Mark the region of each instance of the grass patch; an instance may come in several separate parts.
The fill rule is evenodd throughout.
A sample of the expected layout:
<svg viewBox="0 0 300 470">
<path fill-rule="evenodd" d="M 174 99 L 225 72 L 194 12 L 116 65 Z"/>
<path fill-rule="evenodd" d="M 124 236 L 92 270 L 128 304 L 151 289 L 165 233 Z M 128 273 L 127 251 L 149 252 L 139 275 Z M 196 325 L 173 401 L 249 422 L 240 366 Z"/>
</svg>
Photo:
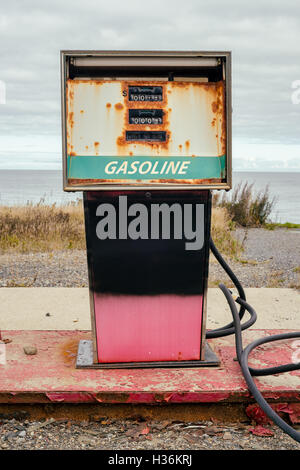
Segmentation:
<svg viewBox="0 0 300 470">
<path fill-rule="evenodd" d="M 274 223 L 270 222 L 272 223 L 266 223 L 264 227 L 265 228 L 269 230 L 274 230 L 275 228 L 279 228 L 296 229 L 300 229 L 300 224 L 290 223 L 291 222 L 281 223 Z"/>
<path fill-rule="evenodd" d="M 239 258 L 243 250 L 242 244 L 233 236 L 233 232 L 235 225 L 232 221 L 226 208 L 224 207 L 214 207 L 212 211 L 212 218 L 211 235 L 218 249 L 223 255 L 232 257 L 233 258 Z"/>
<path fill-rule="evenodd" d="M 259 264 L 258 261 L 250 259 L 246 260 L 248 259 L 237 259 L 241 264 L 246 265 L 251 265 L 255 266 Z"/>
<path fill-rule="evenodd" d="M 83 208 L 81 201 L 76 203 L 71 203 L 61 207 L 54 205 L 45 205 L 41 203 L 35 205 L 31 204 L 24 206 L 15 206 L 11 207 L 5 206 L 0 207 L 0 252 L 5 252 L 12 251 L 24 253 L 31 252 L 43 252 L 56 250 L 75 249 L 85 249 Z"/>
<path fill-rule="evenodd" d="M 208 287 L 210 288 L 214 288 L 219 287 L 220 282 L 221 283 L 224 283 L 224 278 L 222 279 L 214 279 L 210 277 L 208 279 Z M 226 286 L 229 288 L 233 288 L 235 287 L 231 279 L 227 278 L 226 279 Z"/>
<path fill-rule="evenodd" d="M 284 282 L 284 277 L 281 277 L 286 273 L 282 270 L 277 270 L 279 271 L 273 271 L 275 272 L 271 273 L 268 279 L 267 287 L 272 288 L 276 288 L 281 287 Z"/>
<path fill-rule="evenodd" d="M 254 192 L 253 188 L 253 184 L 245 183 L 240 182 L 232 192 L 230 196 L 226 193 L 220 194 L 219 192 L 214 194 L 213 199 L 213 203 L 214 207 L 221 207 L 226 208 L 232 221 L 241 226 L 246 227 L 260 227 L 265 226 L 268 221 L 276 202 L 275 198 L 270 199 L 268 186 L 262 191 Z"/>
</svg>

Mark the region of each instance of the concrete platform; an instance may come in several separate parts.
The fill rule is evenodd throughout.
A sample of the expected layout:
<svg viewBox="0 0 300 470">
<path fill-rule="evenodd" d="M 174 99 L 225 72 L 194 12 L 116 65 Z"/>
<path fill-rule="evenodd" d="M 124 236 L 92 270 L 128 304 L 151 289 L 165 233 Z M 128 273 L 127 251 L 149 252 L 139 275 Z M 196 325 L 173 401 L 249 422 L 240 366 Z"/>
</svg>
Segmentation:
<svg viewBox="0 0 300 470">
<path fill-rule="evenodd" d="M 247 387 L 235 358 L 234 338 L 228 337 L 208 341 L 221 360 L 220 368 L 199 368 L 108 370 L 75 370 L 75 359 L 79 339 L 90 339 L 90 333 L 85 331 L 28 331 L 5 331 L 2 336 L 12 341 L 6 345 L 6 365 L 0 365 L 0 404 L 30 403 L 59 404 L 63 403 L 134 404 L 227 403 L 240 402 L 247 403 L 251 401 Z M 257 378 L 258 385 L 265 397 L 274 402 L 300 402 L 300 371 L 273 376 Z M 252 354 L 251 365 L 255 367 L 264 367 L 292 361 L 292 356 L 295 351 L 294 341 L 281 341 L 276 343 L 264 345 Z M 280 333 L 283 330 L 253 330 L 244 332 L 245 344 L 259 337 Z M 27 345 L 35 345 L 38 351 L 37 355 L 29 356 L 24 354 L 23 347 Z"/>
<path fill-rule="evenodd" d="M 218 418 L 229 421 L 247 418 L 244 410 L 253 402 L 235 358 L 234 337 L 229 337 L 208 341 L 221 360 L 220 368 L 203 368 L 92 370 L 75 369 L 75 361 L 79 339 L 90 339 L 90 319 L 88 289 L 82 288 L 0 288 L 0 326 L 2 338 L 12 340 L 5 346 L 6 364 L 0 364 L 0 415 L 24 411 L 36 419 L 42 417 L 71 418 L 86 419 L 86 415 L 122 417 L 142 416 L 163 419 L 189 420 Z M 258 312 L 258 322 L 243 334 L 245 345 L 257 338 L 283 332 L 300 330 L 300 293 L 291 289 L 252 289 L 246 289 L 247 298 Z M 280 406 L 284 403 L 300 408 L 300 371 L 274 376 L 256 378 L 258 385 L 267 400 Z M 251 355 L 251 366 L 264 367 L 290 362 L 299 344 L 291 340 L 263 345 Z M 216 328 L 231 321 L 229 309 L 219 289 L 208 289 L 208 328 Z M 39 351 L 36 356 L 26 356 L 22 348 L 27 345 L 35 345 Z"/>
</svg>

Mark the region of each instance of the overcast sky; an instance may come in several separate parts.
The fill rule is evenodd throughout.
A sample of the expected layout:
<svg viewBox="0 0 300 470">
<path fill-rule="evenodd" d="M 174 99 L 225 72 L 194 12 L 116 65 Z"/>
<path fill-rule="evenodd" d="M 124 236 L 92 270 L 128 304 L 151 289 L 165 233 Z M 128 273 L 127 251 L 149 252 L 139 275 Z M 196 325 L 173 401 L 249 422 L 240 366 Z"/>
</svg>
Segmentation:
<svg viewBox="0 0 300 470">
<path fill-rule="evenodd" d="M 60 93 L 59 50 L 64 49 L 231 50 L 233 54 L 233 129 L 234 169 L 257 169 L 288 168 L 300 170 L 300 104 L 292 104 L 293 82 L 297 81 L 300 89 L 300 0 L 246 0 L 206 1 L 194 0 L 104 0 L 41 0 L 37 1 L 23 0 L 2 1 L 0 12 L 0 80 L 6 84 L 6 104 L 0 104 L 0 168 L 61 168 Z"/>
</svg>

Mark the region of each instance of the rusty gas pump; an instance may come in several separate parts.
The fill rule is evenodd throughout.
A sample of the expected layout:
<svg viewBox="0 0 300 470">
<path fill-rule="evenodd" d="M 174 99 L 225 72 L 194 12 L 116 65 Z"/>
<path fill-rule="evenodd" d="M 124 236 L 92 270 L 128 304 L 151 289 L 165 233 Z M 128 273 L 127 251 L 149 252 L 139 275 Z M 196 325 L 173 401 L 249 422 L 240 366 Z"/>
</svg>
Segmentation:
<svg viewBox="0 0 300 470">
<path fill-rule="evenodd" d="M 220 363 L 205 341 L 206 299 L 208 271 L 211 209 L 211 189 L 229 190 L 231 186 L 231 58 L 230 52 L 151 52 L 65 51 L 61 53 L 64 183 L 64 191 L 83 191 L 93 340 L 80 342 L 76 367 L 167 367 L 213 365 Z"/>
</svg>

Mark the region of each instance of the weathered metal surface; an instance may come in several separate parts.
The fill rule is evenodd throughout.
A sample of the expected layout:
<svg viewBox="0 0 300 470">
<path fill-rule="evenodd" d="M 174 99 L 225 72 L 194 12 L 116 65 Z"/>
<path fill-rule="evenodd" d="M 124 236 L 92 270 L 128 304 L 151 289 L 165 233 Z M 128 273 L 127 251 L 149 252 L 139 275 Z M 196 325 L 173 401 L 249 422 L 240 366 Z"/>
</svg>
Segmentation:
<svg viewBox="0 0 300 470">
<path fill-rule="evenodd" d="M 86 192 L 84 196 L 84 205 L 86 221 L 86 236 L 91 297 L 91 323 L 95 325 L 94 334 L 94 342 L 97 353 L 97 362 L 105 363 L 110 362 L 183 361 L 203 359 L 204 342 L 203 338 L 205 334 L 202 325 L 205 321 L 206 312 L 203 308 L 203 300 L 206 294 L 208 262 L 211 206 L 211 195 L 209 191 L 195 191 L 168 192 L 168 205 L 175 203 L 184 211 L 186 204 L 199 205 L 203 210 L 203 219 L 197 218 L 195 210 L 190 223 L 202 230 L 203 246 L 195 251 L 192 257 L 186 247 L 186 233 L 176 239 L 172 236 L 158 239 L 141 237 L 133 241 L 130 236 L 118 235 L 111 239 L 107 238 L 99 240 L 97 233 L 98 220 L 97 209 L 102 202 L 110 204 L 119 220 L 121 212 L 119 196 L 124 197 L 126 192 L 126 206 L 121 206 L 124 215 L 132 203 L 142 203 L 150 215 L 152 204 L 165 204 L 166 197 L 163 191 L 154 191 L 149 199 L 149 192 L 143 191 Z M 147 231 L 151 232 L 152 222 L 147 219 Z"/>
<path fill-rule="evenodd" d="M 140 368 L 157 367 L 161 368 L 176 367 L 179 365 L 177 361 L 152 362 L 128 363 L 107 363 L 105 364 L 101 363 L 93 364 L 93 344 L 92 340 L 81 340 L 79 343 L 76 364 L 76 368 L 97 368 L 118 369 L 125 368 L 129 369 L 136 368 Z M 206 342 L 205 347 L 205 360 L 188 361 L 180 362 L 180 367 L 198 367 L 219 366 L 220 362 L 218 358 Z"/>
<path fill-rule="evenodd" d="M 139 185 L 143 182 L 150 184 L 206 184 L 217 185 L 226 179 L 226 117 L 225 82 L 149 81 L 145 82 L 120 80 L 68 80 L 66 94 L 66 121 L 68 162 L 67 167 L 68 185 L 74 185 L 108 183 Z M 99 162 L 104 165 L 106 171 L 98 169 Z M 128 157 L 125 163 L 120 157 Z M 110 161 L 117 162 L 107 167 Z"/>
<path fill-rule="evenodd" d="M 49 400 L 45 403 L 37 403 L 33 405 L 24 403 L 14 404 L 0 404 L 0 416 L 9 419 L 16 418 L 26 419 L 29 421 L 36 421 L 49 420 L 50 417 L 58 421 L 68 420 L 83 422 L 100 422 L 104 424 L 107 420 L 136 419 L 141 419 L 155 421 L 170 421 L 170 417 L 172 422 L 186 422 L 213 421 L 225 423 L 245 422 L 245 403 L 225 403 L 223 406 L 217 403 L 203 403 L 195 404 L 183 403 L 162 405 L 144 404 L 123 404 L 125 403 L 102 404 L 98 402 L 90 403 L 75 403 L 61 403 L 49 404 Z"/>
<path fill-rule="evenodd" d="M 114 295 L 95 293 L 94 297 L 96 328 L 97 346 L 99 362 L 105 363 L 110 362 L 177 361 L 200 361 L 201 345 L 202 309 L 203 295 L 186 295 L 182 296 L 169 294 L 151 295 Z M 158 275 L 155 271 L 152 275 Z M 153 256 L 157 255 L 154 251 Z"/>
<path fill-rule="evenodd" d="M 213 403 L 253 402 L 237 362 L 233 360 L 236 355 L 233 336 L 208 342 L 221 359 L 221 367 L 201 369 L 197 368 L 187 369 L 181 368 L 175 369 L 87 370 L 75 369 L 76 351 L 75 345 L 82 339 L 90 339 L 90 332 L 68 331 L 4 331 L 5 336 L 13 341 L 6 345 L 7 365 L 0 365 L 0 403 L 134 403 L 138 404 Z M 300 402 L 300 371 L 295 371 L 275 376 L 255 378 L 259 388 L 267 399 L 276 402 Z M 277 362 L 286 363 L 291 361 L 291 343 L 287 341 L 265 346 L 251 355 L 250 364 L 256 367 L 258 360 L 263 368 Z M 281 333 L 283 330 L 249 330 L 243 333 L 246 344 L 263 336 Z M 23 344 L 36 344 L 39 353 L 34 356 L 26 356 L 23 351 Z"/>
<path fill-rule="evenodd" d="M 94 359 L 94 354 L 93 341 L 91 340 L 80 340 L 78 344 L 77 356 L 76 363 L 76 368 L 90 367 L 93 365 Z"/>
<path fill-rule="evenodd" d="M 130 100 L 130 87 L 141 88 L 141 82 L 84 80 L 67 80 L 67 115 L 68 155 L 135 156 L 145 155 L 154 156 L 220 156 L 226 153 L 225 114 L 225 103 L 224 82 L 199 83 L 195 82 L 147 82 L 147 87 L 163 87 L 162 100 L 150 101 L 140 101 Z M 129 120 L 129 109 L 142 110 L 162 109 L 163 113 L 163 123 L 154 124 L 131 124 Z M 132 143 L 127 141 L 125 135 L 126 131 L 167 131 L 167 141 L 163 144 L 159 144 L 149 141 Z"/>
</svg>

